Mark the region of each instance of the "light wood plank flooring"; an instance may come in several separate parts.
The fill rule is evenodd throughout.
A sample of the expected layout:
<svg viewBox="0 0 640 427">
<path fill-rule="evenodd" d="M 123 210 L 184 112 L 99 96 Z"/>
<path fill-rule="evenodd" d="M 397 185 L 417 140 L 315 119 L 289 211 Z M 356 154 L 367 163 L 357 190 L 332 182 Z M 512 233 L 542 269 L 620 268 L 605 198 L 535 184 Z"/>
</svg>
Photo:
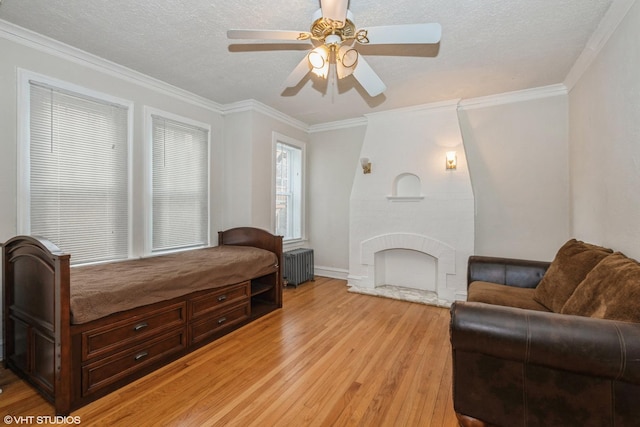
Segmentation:
<svg viewBox="0 0 640 427">
<path fill-rule="evenodd" d="M 284 290 L 284 309 L 260 319 L 105 397 L 72 413 L 81 419 L 81 425 L 137 426 L 458 426 L 451 404 L 451 367 L 448 334 L 449 313 L 446 309 L 370 296 L 348 293 L 345 281 L 318 277 L 315 281 Z M 27 416 L 54 415 L 53 409 L 28 386 L 8 371 L 0 368 L 0 415 Z"/>
</svg>

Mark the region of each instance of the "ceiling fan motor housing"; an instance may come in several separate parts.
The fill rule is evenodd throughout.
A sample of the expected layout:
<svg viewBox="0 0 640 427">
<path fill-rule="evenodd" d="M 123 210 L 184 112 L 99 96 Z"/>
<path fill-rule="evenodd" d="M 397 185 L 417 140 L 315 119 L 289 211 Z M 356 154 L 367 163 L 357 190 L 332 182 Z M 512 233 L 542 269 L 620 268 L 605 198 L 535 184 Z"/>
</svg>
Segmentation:
<svg viewBox="0 0 640 427">
<path fill-rule="evenodd" d="M 345 40 L 354 39 L 356 35 L 356 28 L 353 22 L 353 16 L 351 12 L 347 10 L 347 16 L 345 22 L 335 21 L 329 19 L 323 18 L 321 8 L 314 15 L 314 21 L 311 27 L 310 32 L 313 39 L 321 41 L 326 44 L 338 44 Z M 340 38 L 331 37 L 333 36 L 336 36 Z"/>
</svg>

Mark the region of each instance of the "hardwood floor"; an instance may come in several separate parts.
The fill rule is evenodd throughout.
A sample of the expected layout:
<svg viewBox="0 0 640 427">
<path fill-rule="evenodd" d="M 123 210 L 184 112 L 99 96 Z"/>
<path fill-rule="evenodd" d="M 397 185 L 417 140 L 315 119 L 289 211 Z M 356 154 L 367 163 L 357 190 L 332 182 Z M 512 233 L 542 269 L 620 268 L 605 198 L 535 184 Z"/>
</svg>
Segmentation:
<svg viewBox="0 0 640 427">
<path fill-rule="evenodd" d="M 240 329 L 127 386 L 72 413 L 82 425 L 141 426 L 458 426 L 451 402 L 451 365 L 448 334 L 449 310 L 424 305 L 349 293 L 344 281 L 319 277 L 315 281 L 284 290 L 284 308 Z M 6 370 L 0 368 L 0 414 L 15 416 L 54 416 L 53 408 L 28 386 Z"/>
</svg>

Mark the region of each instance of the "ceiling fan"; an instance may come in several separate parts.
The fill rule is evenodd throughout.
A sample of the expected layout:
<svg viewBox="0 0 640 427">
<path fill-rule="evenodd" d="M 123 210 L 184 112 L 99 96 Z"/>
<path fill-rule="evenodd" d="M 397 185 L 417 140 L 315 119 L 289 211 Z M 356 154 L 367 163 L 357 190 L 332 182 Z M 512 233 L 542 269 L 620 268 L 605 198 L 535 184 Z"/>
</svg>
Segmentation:
<svg viewBox="0 0 640 427">
<path fill-rule="evenodd" d="M 313 15 L 313 22 L 309 31 L 269 30 L 227 30 L 228 39 L 242 39 L 265 40 L 273 42 L 286 41 L 298 41 L 312 44 L 312 49 L 295 68 L 285 81 L 286 88 L 296 86 L 310 71 L 322 78 L 326 78 L 334 71 L 339 79 L 352 75 L 367 92 L 370 96 L 375 97 L 386 90 L 386 86 L 357 50 L 356 45 L 403 44 L 434 44 L 439 42 L 441 37 L 441 26 L 437 23 L 414 24 L 379 26 L 357 29 L 353 21 L 353 17 L 348 8 L 348 0 L 320 0 L 321 8 Z"/>
</svg>

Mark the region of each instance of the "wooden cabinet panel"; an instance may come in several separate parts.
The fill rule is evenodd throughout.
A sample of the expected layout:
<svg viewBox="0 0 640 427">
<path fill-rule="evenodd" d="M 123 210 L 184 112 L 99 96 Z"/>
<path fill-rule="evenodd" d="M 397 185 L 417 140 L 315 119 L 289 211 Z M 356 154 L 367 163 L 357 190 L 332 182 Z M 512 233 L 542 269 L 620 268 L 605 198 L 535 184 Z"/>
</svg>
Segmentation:
<svg viewBox="0 0 640 427">
<path fill-rule="evenodd" d="M 183 328 L 171 331 L 146 341 L 139 345 L 128 350 L 98 360 L 94 362 L 85 364 L 82 369 L 82 395 L 87 396 L 133 374 L 151 364 L 186 348 L 186 328 Z"/>
<path fill-rule="evenodd" d="M 46 334 L 43 334 L 38 330 L 34 328 L 31 335 L 33 349 L 32 374 L 34 381 L 48 393 L 53 395 L 54 391 L 55 361 L 55 344 L 53 339 Z"/>
<path fill-rule="evenodd" d="M 186 323 L 186 301 L 155 310 L 149 313 L 124 320 L 103 327 L 90 330 L 82 333 L 82 357 L 83 361 L 120 350 L 128 346 L 134 345 L 149 337 L 153 336 L 163 331 Z"/>
<path fill-rule="evenodd" d="M 253 298 L 265 296 L 272 287 L 258 287 L 258 293 L 250 280 L 233 285 L 187 296 L 177 300 L 173 304 L 169 301 L 158 308 L 152 308 L 118 316 L 111 323 L 80 331 L 82 355 L 80 381 L 80 395 L 83 400 L 92 400 L 113 390 L 123 383 L 133 380 L 154 366 L 166 363 L 178 353 L 203 344 L 230 332 L 248 321 L 252 318 Z"/>
<path fill-rule="evenodd" d="M 250 282 L 246 281 L 235 285 L 229 286 L 215 290 L 202 296 L 196 297 L 191 300 L 191 319 L 195 319 L 207 315 L 224 307 L 236 304 L 246 300 L 250 297 Z"/>
<path fill-rule="evenodd" d="M 223 310 L 219 310 L 211 313 L 212 315 L 195 322 L 191 326 L 191 343 L 196 343 L 205 339 L 219 332 L 224 329 L 229 328 L 242 322 L 249 318 L 250 314 L 250 307 L 249 300 L 247 299 L 238 305 L 227 307 Z"/>
</svg>

